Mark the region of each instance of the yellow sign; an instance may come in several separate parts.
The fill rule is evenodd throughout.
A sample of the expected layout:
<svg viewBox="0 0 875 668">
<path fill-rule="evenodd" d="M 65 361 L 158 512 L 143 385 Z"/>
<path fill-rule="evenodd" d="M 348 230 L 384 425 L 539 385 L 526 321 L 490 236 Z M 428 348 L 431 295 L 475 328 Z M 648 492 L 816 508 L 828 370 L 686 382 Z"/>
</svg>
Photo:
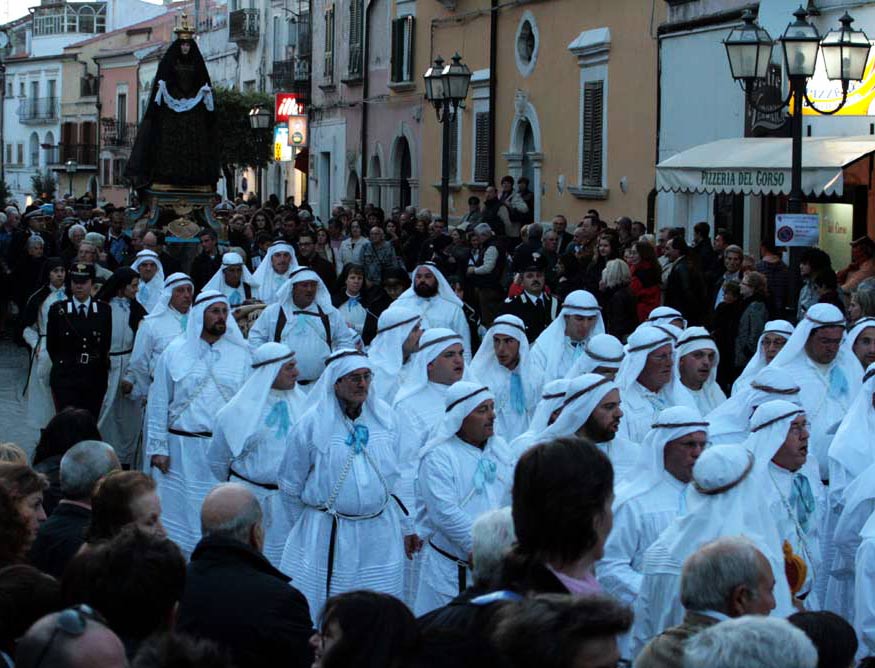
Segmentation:
<svg viewBox="0 0 875 668">
<path fill-rule="evenodd" d="M 865 69 L 863 81 L 849 81 L 848 95 L 844 106 L 835 115 L 857 115 L 862 116 L 875 115 L 875 49 L 871 49 Z M 830 111 L 834 109 L 840 104 L 842 97 L 842 90 L 841 81 L 833 81 L 828 79 L 822 56 L 818 54 L 814 76 L 808 80 L 806 89 L 808 97 L 816 107 L 824 111 Z M 803 99 L 803 115 L 816 115 L 817 113 Z"/>
<path fill-rule="evenodd" d="M 274 162 L 289 162 L 293 160 L 292 150 L 289 146 L 288 135 L 288 127 L 284 124 L 277 124 L 274 129 Z"/>
</svg>

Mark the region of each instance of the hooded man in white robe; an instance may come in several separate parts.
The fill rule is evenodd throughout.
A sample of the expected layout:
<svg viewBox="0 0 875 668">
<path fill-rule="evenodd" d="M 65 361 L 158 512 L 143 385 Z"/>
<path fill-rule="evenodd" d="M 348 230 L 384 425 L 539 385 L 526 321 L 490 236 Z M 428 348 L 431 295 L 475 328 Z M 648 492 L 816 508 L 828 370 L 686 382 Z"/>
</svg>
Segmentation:
<svg viewBox="0 0 875 668">
<path fill-rule="evenodd" d="M 252 350 L 269 341 L 284 343 L 295 351 L 300 376 L 297 383 L 305 391 L 319 378 L 324 368 L 324 360 L 335 350 L 355 347 L 357 336 L 347 325 L 343 317 L 332 304 L 329 291 L 316 273 L 307 267 L 302 267 L 293 271 L 274 297 L 275 301 L 266 307 L 250 330 L 248 338 L 249 345 Z"/>
<path fill-rule="evenodd" d="M 294 249 L 291 245 L 283 240 L 277 240 L 270 245 L 265 256 L 253 274 L 253 281 L 258 287 L 255 295 L 257 299 L 270 305 L 277 301 L 276 295 L 279 290 L 286 282 L 291 273 L 299 267 Z"/>
<path fill-rule="evenodd" d="M 535 442 L 546 442 L 559 438 L 578 437 L 590 440 L 610 459 L 614 469 L 615 487 L 622 484 L 634 468 L 639 458 L 639 446 L 617 436 L 623 413 L 621 409 L 621 394 L 617 385 L 610 379 L 598 374 L 590 373 L 579 376 L 568 382 L 564 399 L 557 409 L 558 415 L 537 437 Z"/>
<path fill-rule="evenodd" d="M 193 297 L 193 282 L 187 274 L 177 272 L 167 277 L 159 300 L 152 312 L 143 319 L 138 329 L 130 359 L 122 383 L 122 390 L 133 399 L 145 399 L 148 393 L 159 357 L 173 340 L 185 332 Z"/>
<path fill-rule="evenodd" d="M 472 353 L 469 327 L 464 314 L 463 304 L 436 265 L 430 262 L 426 262 L 417 266 L 414 270 L 412 278 L 412 285 L 398 297 L 392 306 L 401 306 L 417 313 L 421 316 L 423 329 L 438 328 L 447 328 L 457 332 L 462 336 L 466 362 L 470 362 Z"/>
<path fill-rule="evenodd" d="M 243 258 L 236 252 L 225 252 L 222 257 L 221 267 L 204 286 L 204 290 L 214 290 L 225 294 L 232 308 L 239 306 L 247 300 L 252 299 L 257 292 L 258 285 L 244 262 Z"/>
<path fill-rule="evenodd" d="M 811 451 L 819 467 L 822 481 L 828 480 L 828 449 L 833 436 L 862 383 L 863 369 L 854 355 L 841 347 L 845 334 L 845 321 L 840 309 L 830 304 L 820 303 L 812 306 L 797 326 L 792 336 L 771 363 L 789 372 L 800 387 L 800 401 L 810 424 L 810 443 Z"/>
<path fill-rule="evenodd" d="M 366 355 L 352 348 L 334 352 L 326 362 L 326 369 L 308 397 L 310 407 L 293 428 L 279 472 L 279 485 L 291 530 L 284 551 L 280 570 L 292 577 L 296 587 L 306 596 L 314 617 L 318 618 L 327 597 L 353 590 L 366 589 L 401 597 L 403 585 L 404 537 L 413 533 L 413 522 L 394 497 L 399 477 L 400 436 L 394 414 L 387 404 L 369 392 L 373 369 Z"/>
<path fill-rule="evenodd" d="M 747 364 L 741 374 L 732 385 L 731 392 L 733 396 L 737 393 L 744 390 L 750 382 L 762 369 L 766 368 L 777 355 L 792 335 L 794 331 L 794 325 L 784 320 L 773 320 L 767 322 L 758 340 L 756 352 Z"/>
<path fill-rule="evenodd" d="M 769 513 L 762 511 L 767 503 L 759 480 L 753 475 L 754 455 L 737 444 L 723 444 L 709 447 L 695 464 L 686 515 L 676 519 L 647 550 L 643 558 L 640 592 L 634 606 L 634 616 L 629 657 L 635 657 L 651 639 L 666 629 L 678 625 L 684 618 L 684 609 L 680 600 L 680 584 L 683 565 L 687 558 L 704 545 L 722 537 L 742 535 L 749 539 L 769 561 L 775 581 L 774 596 L 776 605 L 773 615 L 785 617 L 795 612 L 786 578 L 781 538 L 775 521 Z"/>
<path fill-rule="evenodd" d="M 709 431 L 710 444 L 732 443 L 736 444 L 744 442 L 750 435 L 750 419 L 757 407 L 771 400 L 783 399 L 799 405 L 799 387 L 785 370 L 768 366 L 759 371 L 745 388 L 741 388 L 706 417 L 710 424 Z"/>
<path fill-rule="evenodd" d="M 675 355 L 677 359 L 677 372 L 681 382 L 693 398 L 701 415 L 707 415 L 725 401 L 726 397 L 716 381 L 716 374 L 720 359 L 717 346 L 706 329 L 702 327 L 694 326 L 684 330 L 676 344 Z"/>
<path fill-rule="evenodd" d="M 639 447 L 639 459 L 622 484 L 618 485 L 613 507 L 614 527 L 606 542 L 604 556 L 597 566 L 597 578 L 606 591 L 628 605 L 633 605 L 641 587 L 643 555 L 646 550 L 672 521 L 686 512 L 686 495 L 695 463 L 703 451 L 708 439 L 708 424 L 693 410 L 680 405 L 660 411 L 649 433 Z"/>
<path fill-rule="evenodd" d="M 875 591 L 871 585 L 875 578 L 875 511 L 869 515 L 859 534 L 859 546 L 855 554 L 853 614 L 847 618 L 854 625 L 860 645 L 857 658 L 861 659 L 868 655 L 875 654 Z"/>
<path fill-rule="evenodd" d="M 503 315 L 495 318 L 469 368 L 471 377 L 488 386 L 494 396 L 496 417 L 495 430 L 498 435 L 509 441 L 527 430 L 539 396 L 540 380 L 539 370 L 533 365 L 523 321 L 514 315 Z"/>
<path fill-rule="evenodd" d="M 661 410 L 674 406 L 685 406 L 698 411 L 695 401 L 674 372 L 675 360 L 672 337 L 661 329 L 644 323 L 629 336 L 626 347 L 626 354 L 617 377 L 623 400 L 624 419 L 621 423 L 620 435 L 632 442 L 641 444 Z"/>
<path fill-rule="evenodd" d="M 560 378 L 545 384 L 539 401 L 536 407 L 527 431 L 515 438 L 510 444 L 510 448 L 514 463 L 527 449 L 539 442 L 542 432 L 559 417 L 566 395 L 567 389 L 571 381 L 565 378 Z"/>
<path fill-rule="evenodd" d="M 493 431 L 496 418 L 493 395 L 487 387 L 477 382 L 460 381 L 447 391 L 444 418 L 419 456 L 420 463 L 416 481 L 417 499 L 417 522 L 427 531 L 428 539 L 423 549 L 423 562 L 414 611 L 418 617 L 448 603 L 466 589 L 470 580 L 469 556 L 472 551 L 472 526 L 477 517 L 486 512 L 509 504 L 513 475 L 513 468 L 507 443 Z"/>
<path fill-rule="evenodd" d="M 138 272 L 140 279 L 138 291 L 136 297 L 137 301 L 145 308 L 146 312 L 151 314 L 153 310 L 161 300 L 165 278 L 162 264 L 158 253 L 152 250 L 145 249 L 138 252 L 131 268 Z"/>
<path fill-rule="evenodd" d="M 652 310 L 645 321 L 649 325 L 670 325 L 682 331 L 686 328 L 687 324 L 686 320 L 680 312 L 672 307 L 664 306 L 659 306 Z"/>
<path fill-rule="evenodd" d="M 411 366 L 410 362 L 418 348 L 420 338 L 423 332 L 420 315 L 409 309 L 393 305 L 378 316 L 377 332 L 368 349 L 368 356 L 375 368 L 375 374 L 372 388 L 379 397 L 391 405 L 394 401 L 398 391 L 404 385 Z"/>
<path fill-rule="evenodd" d="M 625 349 L 622 343 L 614 336 L 607 334 L 597 334 L 588 339 L 584 347 L 583 354 L 579 357 L 565 377 L 569 379 L 573 379 L 586 373 L 597 373 L 614 380 L 625 357 Z"/>
<path fill-rule="evenodd" d="M 557 317 L 538 337 L 532 347 L 533 364 L 541 370 L 543 383 L 565 376 L 579 359 L 585 354 L 586 343 L 593 337 L 605 332 L 601 311 L 595 296 L 584 290 L 575 290 L 567 296 Z"/>
<path fill-rule="evenodd" d="M 227 299 L 221 292 L 200 292 L 194 303 L 184 335 L 174 339 L 159 359 L 148 398 L 147 412 L 148 440 L 145 450 L 145 459 L 151 466 L 162 508 L 162 521 L 169 536 L 189 555 L 200 539 L 200 507 L 205 496 L 216 483 L 207 458 L 216 413 L 232 398 L 249 375 L 251 359 L 245 341 L 229 311 Z"/>
<path fill-rule="evenodd" d="M 768 511 L 776 522 L 786 551 L 787 547 L 804 560 L 807 570 L 804 580 L 791 583 L 791 591 L 811 610 L 819 610 L 821 601 L 818 589 L 825 592 L 826 582 L 818 586 L 827 575 L 822 572 L 821 535 L 826 497 L 816 464 L 808 455 L 808 434 L 806 414 L 799 406 L 784 400 L 773 400 L 759 406 L 751 419 L 751 435 L 743 445 L 754 455 L 756 461 L 754 472 L 768 501 Z"/>
<path fill-rule="evenodd" d="M 875 506 L 875 465 L 875 450 L 870 443 L 875 430 L 875 364 L 871 364 L 864 375 L 863 385 L 841 423 L 830 446 L 828 455 L 830 476 L 830 484 L 828 488 L 828 517 L 825 527 L 824 542 L 829 541 L 824 550 L 824 569 L 829 577 L 824 605 L 830 610 L 850 620 L 853 615 L 853 595 L 854 555 L 860 543 L 860 530 Z"/>
<path fill-rule="evenodd" d="M 291 528 L 283 508 L 277 482 L 277 472 L 285 454 L 290 432 L 306 409 L 306 396 L 295 386 L 298 372 L 294 353 L 283 344 L 268 341 L 253 353 L 250 377 L 233 398 L 216 415 L 213 436 L 207 455 L 212 472 L 218 480 L 236 482 L 246 485 L 259 500 L 263 513 L 264 541 L 263 554 L 276 568 L 280 567 L 284 547 Z"/>
</svg>

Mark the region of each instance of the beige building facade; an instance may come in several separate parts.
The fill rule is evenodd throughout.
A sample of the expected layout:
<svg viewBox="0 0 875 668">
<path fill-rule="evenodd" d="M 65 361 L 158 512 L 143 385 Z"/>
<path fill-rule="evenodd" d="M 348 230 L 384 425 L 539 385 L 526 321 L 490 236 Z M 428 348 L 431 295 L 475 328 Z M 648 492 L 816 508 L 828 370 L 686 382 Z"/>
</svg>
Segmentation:
<svg viewBox="0 0 875 668">
<path fill-rule="evenodd" d="M 657 52 L 656 27 L 663 18 L 665 3 L 636 0 L 555 0 L 521 3 L 491 11 L 489 0 L 444 0 L 417 4 L 416 63 L 422 71 L 416 80 L 417 92 L 424 93 L 421 75 L 438 54 L 447 60 L 457 51 L 473 73 L 469 95 L 451 128 L 450 195 L 449 217 L 451 223 L 466 213 L 468 196 L 482 197 L 490 181 L 497 185 L 503 175 L 528 176 L 535 198 L 535 220 L 546 222 L 561 212 L 573 224 L 592 208 L 609 222 L 623 215 L 642 222 L 653 218 L 657 117 Z M 431 107 L 424 103 L 421 125 L 422 141 L 420 203 L 435 211 L 440 210 L 441 128 Z"/>
</svg>

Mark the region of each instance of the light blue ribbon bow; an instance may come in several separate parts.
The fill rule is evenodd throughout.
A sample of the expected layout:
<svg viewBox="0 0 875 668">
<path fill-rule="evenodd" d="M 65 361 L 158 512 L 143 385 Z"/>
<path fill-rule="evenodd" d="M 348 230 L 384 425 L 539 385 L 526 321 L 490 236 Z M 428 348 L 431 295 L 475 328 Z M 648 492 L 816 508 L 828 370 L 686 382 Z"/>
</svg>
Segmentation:
<svg viewBox="0 0 875 668">
<path fill-rule="evenodd" d="M 348 296 L 348 303 L 350 309 L 358 304 L 360 304 L 361 300 L 359 296 Z"/>
<path fill-rule="evenodd" d="M 130 308 L 130 303 L 128 299 L 124 298 L 117 298 L 114 300 L 121 309 L 129 313 L 131 306 Z"/>
<path fill-rule="evenodd" d="M 180 322 L 182 330 L 185 331 L 187 328 L 188 318 L 188 314 L 183 314 L 180 319 Z"/>
<path fill-rule="evenodd" d="M 810 521 L 815 509 L 816 504 L 809 481 L 805 475 L 797 473 L 793 477 L 793 483 L 789 502 L 796 514 L 796 517 L 800 527 L 807 532 L 810 525 Z"/>
<path fill-rule="evenodd" d="M 575 361 L 579 359 L 585 350 L 585 341 L 571 341 L 569 338 L 569 344 L 572 348 L 572 360 Z"/>
<path fill-rule="evenodd" d="M 62 301 L 66 299 L 66 296 L 63 290 L 59 290 L 55 292 L 55 300 L 58 301 Z"/>
<path fill-rule="evenodd" d="M 268 429 L 275 429 L 274 436 L 279 439 L 286 436 L 290 427 L 290 418 L 288 406 L 285 401 L 277 401 L 272 407 L 265 419 L 265 423 Z"/>
<path fill-rule="evenodd" d="M 516 414 L 521 415 L 525 413 L 526 409 L 525 395 L 520 374 L 517 372 L 511 372 L 510 395 L 511 406 Z"/>
<path fill-rule="evenodd" d="M 829 393 L 831 397 L 836 398 L 847 393 L 849 389 L 848 382 L 844 374 L 837 364 L 830 370 L 829 379 Z"/>
<path fill-rule="evenodd" d="M 228 297 L 230 306 L 237 306 L 241 304 L 243 300 L 239 291 L 234 289 Z"/>
<path fill-rule="evenodd" d="M 495 462 L 484 457 L 479 460 L 474 476 L 473 484 L 475 489 L 478 493 L 482 493 L 485 489 L 486 485 L 495 482 L 497 466 Z"/>
<path fill-rule="evenodd" d="M 351 433 L 347 437 L 345 442 L 347 446 L 352 447 L 355 454 L 360 454 L 368 444 L 369 436 L 369 431 L 367 426 L 363 425 L 356 425 Z"/>
<path fill-rule="evenodd" d="M 148 301 L 149 295 L 150 295 L 150 291 L 148 287 L 145 283 L 141 283 L 138 292 L 139 296 L 142 301 Z"/>
</svg>

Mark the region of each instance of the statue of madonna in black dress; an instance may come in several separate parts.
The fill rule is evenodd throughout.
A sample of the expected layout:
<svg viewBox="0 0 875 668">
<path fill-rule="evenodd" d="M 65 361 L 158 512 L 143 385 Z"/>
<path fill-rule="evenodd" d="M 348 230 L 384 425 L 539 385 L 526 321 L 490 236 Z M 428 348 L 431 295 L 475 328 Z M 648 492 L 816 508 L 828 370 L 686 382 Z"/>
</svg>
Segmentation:
<svg viewBox="0 0 875 668">
<path fill-rule="evenodd" d="M 193 38 L 194 34 L 183 13 L 181 26 L 175 29 L 177 37 L 167 50 L 159 64 L 146 111 L 139 127 L 136 139 L 125 173 L 137 189 L 157 183 L 180 187 L 203 186 L 215 187 L 221 171 L 211 82 L 205 63 Z"/>
</svg>

